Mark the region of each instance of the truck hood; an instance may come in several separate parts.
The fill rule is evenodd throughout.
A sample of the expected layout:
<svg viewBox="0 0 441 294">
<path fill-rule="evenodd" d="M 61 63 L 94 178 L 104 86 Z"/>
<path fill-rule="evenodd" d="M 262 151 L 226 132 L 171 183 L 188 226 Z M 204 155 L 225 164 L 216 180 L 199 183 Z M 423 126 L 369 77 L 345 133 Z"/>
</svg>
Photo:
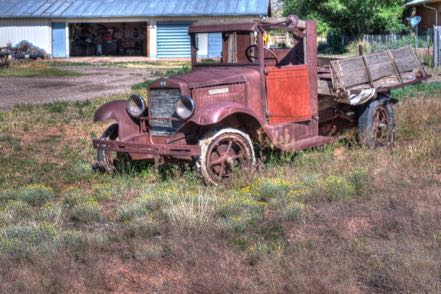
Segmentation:
<svg viewBox="0 0 441 294">
<path fill-rule="evenodd" d="M 179 84 L 183 88 L 188 87 L 189 89 L 196 88 L 213 86 L 217 85 L 226 84 L 246 82 L 251 76 L 255 76 L 259 72 L 257 67 L 253 68 L 247 67 L 211 67 L 209 68 L 196 68 L 191 72 L 184 74 L 178 75 L 171 77 L 167 80 L 173 83 Z"/>
</svg>

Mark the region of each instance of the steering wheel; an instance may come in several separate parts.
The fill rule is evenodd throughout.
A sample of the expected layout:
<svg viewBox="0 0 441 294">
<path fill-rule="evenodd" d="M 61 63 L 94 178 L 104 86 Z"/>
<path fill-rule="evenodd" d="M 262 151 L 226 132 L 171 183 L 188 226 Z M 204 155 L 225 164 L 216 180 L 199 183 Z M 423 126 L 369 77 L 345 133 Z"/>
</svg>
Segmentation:
<svg viewBox="0 0 441 294">
<path fill-rule="evenodd" d="M 251 54 L 251 49 L 254 48 L 258 48 L 258 46 L 254 44 L 255 45 L 250 45 L 246 50 L 246 55 L 247 59 L 251 62 L 253 62 L 258 59 L 258 56 L 252 55 Z M 273 58 L 264 58 L 267 59 L 275 59 L 276 61 L 276 66 L 279 65 L 280 62 L 276 53 L 271 50 L 267 48 L 263 48 L 273 56 Z"/>
</svg>

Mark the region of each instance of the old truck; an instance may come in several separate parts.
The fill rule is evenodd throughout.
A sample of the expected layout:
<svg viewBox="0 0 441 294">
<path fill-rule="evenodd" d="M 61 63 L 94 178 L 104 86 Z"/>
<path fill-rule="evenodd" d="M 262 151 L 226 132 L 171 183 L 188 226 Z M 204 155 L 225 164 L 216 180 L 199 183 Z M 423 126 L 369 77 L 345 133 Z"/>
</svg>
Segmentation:
<svg viewBox="0 0 441 294">
<path fill-rule="evenodd" d="M 134 94 L 126 101 L 111 101 L 97 110 L 94 118 L 96 122 L 115 120 L 99 139 L 93 140 L 93 146 L 97 151 L 97 167 L 103 171 L 114 173 L 117 160 L 128 159 L 132 161 L 147 160 L 159 165 L 172 160 L 193 162 L 208 184 L 222 184 L 232 179 L 234 175 L 252 170 L 256 163 L 255 148 L 276 148 L 286 152 L 294 152 L 332 142 L 336 134 L 345 129 L 357 127 L 360 143 L 372 148 L 390 145 L 394 140 L 395 125 L 393 108 L 394 100 L 390 95 L 391 89 L 420 82 L 429 76 L 411 48 L 405 48 L 340 60 L 336 60 L 324 65 L 318 66 L 316 22 L 299 20 L 295 15 L 282 20 L 240 23 L 194 25 L 189 28 L 192 48 L 192 72 L 160 79 L 149 85 L 148 100 Z M 222 57 L 208 60 L 199 54 L 198 44 L 199 35 L 209 33 L 222 33 Z"/>
</svg>

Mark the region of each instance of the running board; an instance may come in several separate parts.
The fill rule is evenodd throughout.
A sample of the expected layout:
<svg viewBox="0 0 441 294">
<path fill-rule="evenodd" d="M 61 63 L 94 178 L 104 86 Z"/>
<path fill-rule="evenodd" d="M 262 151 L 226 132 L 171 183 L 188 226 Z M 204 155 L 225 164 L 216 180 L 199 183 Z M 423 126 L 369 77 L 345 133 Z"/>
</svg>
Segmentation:
<svg viewBox="0 0 441 294">
<path fill-rule="evenodd" d="M 287 146 L 286 147 L 290 149 L 288 150 L 293 152 L 302 150 L 310 148 L 322 146 L 331 142 L 334 141 L 334 137 L 319 136 L 315 136 L 310 138 L 300 140 L 291 145 Z"/>
</svg>

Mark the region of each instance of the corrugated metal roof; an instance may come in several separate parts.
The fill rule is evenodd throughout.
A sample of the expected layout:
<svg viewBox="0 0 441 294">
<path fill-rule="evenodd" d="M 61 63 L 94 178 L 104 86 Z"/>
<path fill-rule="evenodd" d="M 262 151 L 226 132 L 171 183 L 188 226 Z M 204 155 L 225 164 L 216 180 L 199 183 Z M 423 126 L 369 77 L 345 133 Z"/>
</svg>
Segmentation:
<svg viewBox="0 0 441 294">
<path fill-rule="evenodd" d="M 0 0 L 0 17 L 15 18 L 85 18 L 112 17 L 150 17 L 173 16 L 266 16 L 269 10 L 270 0 Z"/>
</svg>

